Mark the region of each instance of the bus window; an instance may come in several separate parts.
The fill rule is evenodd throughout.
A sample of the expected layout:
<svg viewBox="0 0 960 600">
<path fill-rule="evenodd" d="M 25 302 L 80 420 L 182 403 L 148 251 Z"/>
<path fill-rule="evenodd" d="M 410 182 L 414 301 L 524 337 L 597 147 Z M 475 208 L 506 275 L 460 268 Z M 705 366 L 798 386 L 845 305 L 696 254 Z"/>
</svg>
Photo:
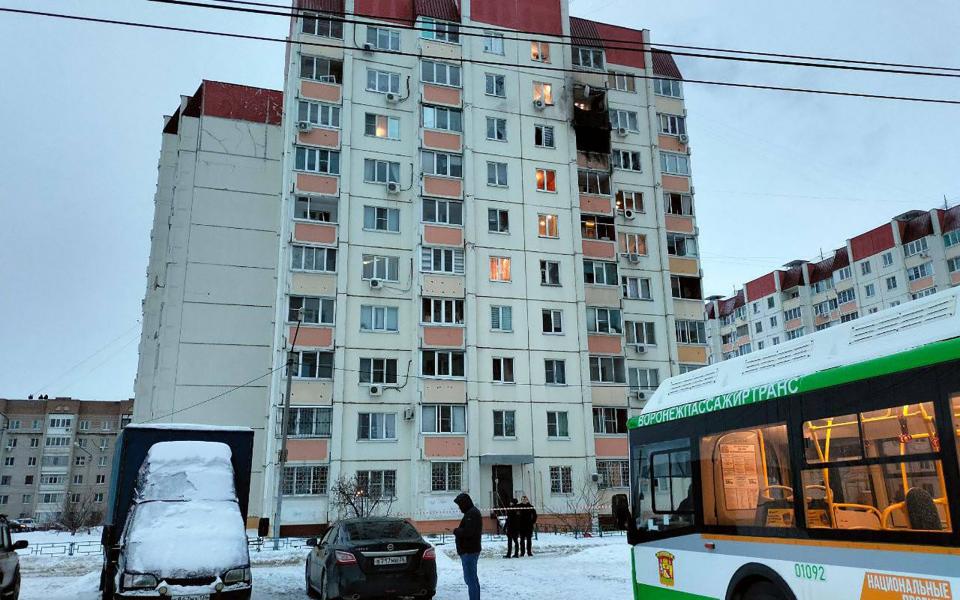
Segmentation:
<svg viewBox="0 0 960 600">
<path fill-rule="evenodd" d="M 793 498 L 786 429 L 785 423 L 768 426 L 730 431 L 703 437 L 701 441 L 701 468 L 703 487 L 704 523 L 720 525 L 774 527 L 794 527 Z"/>
<path fill-rule="evenodd" d="M 804 423 L 807 463 L 824 465 L 803 471 L 802 476 L 807 526 L 813 528 L 856 529 L 894 531 L 951 531 L 951 525 L 941 461 L 936 459 L 940 449 L 932 403 L 924 402 Z M 871 464 L 833 464 L 841 460 L 860 462 L 868 460 Z"/>
<path fill-rule="evenodd" d="M 641 531 L 656 532 L 694 525 L 694 513 L 689 439 L 644 444 L 634 449 L 633 456 L 632 475 L 637 484 L 634 490 L 633 506 L 637 529 Z"/>
</svg>

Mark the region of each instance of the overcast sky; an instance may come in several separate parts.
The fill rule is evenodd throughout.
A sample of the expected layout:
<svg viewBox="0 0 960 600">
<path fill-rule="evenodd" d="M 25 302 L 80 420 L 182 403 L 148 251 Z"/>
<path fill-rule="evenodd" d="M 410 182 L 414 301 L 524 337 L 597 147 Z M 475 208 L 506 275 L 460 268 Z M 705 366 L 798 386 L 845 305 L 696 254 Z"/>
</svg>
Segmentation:
<svg viewBox="0 0 960 600">
<path fill-rule="evenodd" d="M 32 392 L 92 399 L 114 399 L 132 396 L 163 115 L 177 108 L 180 94 L 193 94 L 202 78 L 282 89 L 283 45 L 0 14 L 0 355 L 0 397 L 24 397 Z M 741 90 L 689 84 L 685 89 L 706 293 L 728 294 L 738 285 L 796 258 L 812 258 L 904 211 L 960 203 L 960 107 Z M 818 0 L 788 3 L 695 1 L 571 0 L 572 15 L 652 30 L 653 41 L 941 66 L 960 67 L 960 46 L 955 42 L 960 6 L 956 1 Z M 958 79 L 885 75 L 755 65 L 680 57 L 678 63 L 687 78 L 960 99 Z M 152 4 L 143 0 L 3 0 L 3 6 L 283 37 L 286 19 Z"/>
</svg>

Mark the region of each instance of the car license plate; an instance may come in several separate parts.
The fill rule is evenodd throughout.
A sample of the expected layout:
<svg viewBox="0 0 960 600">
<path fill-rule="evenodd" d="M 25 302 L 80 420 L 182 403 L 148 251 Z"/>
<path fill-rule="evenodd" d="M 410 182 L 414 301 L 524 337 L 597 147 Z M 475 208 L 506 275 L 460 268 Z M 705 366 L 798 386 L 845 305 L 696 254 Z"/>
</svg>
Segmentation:
<svg viewBox="0 0 960 600">
<path fill-rule="evenodd" d="M 210 600 L 210 594 L 193 594 L 191 595 L 183 595 L 173 596 L 170 600 Z"/>
<path fill-rule="evenodd" d="M 396 565 L 401 565 L 406 563 L 406 557 L 399 556 L 397 557 L 382 557 L 374 558 L 373 563 L 375 566 Z"/>
</svg>

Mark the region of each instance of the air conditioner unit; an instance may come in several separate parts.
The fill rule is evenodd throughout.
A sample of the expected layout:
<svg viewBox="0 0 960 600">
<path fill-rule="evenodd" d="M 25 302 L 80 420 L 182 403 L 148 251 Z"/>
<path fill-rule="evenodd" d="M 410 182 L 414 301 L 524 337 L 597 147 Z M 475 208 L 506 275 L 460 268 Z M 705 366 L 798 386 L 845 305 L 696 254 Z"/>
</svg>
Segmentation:
<svg viewBox="0 0 960 600">
<path fill-rule="evenodd" d="M 689 140 L 688 135 L 686 134 L 680 134 L 679 137 L 679 142 L 682 143 L 686 144 Z"/>
<path fill-rule="evenodd" d="M 400 192 L 400 186 L 398 182 L 387 182 L 387 191 L 392 194 L 396 194 Z"/>
<path fill-rule="evenodd" d="M 635 217 L 635 211 L 631 209 L 624 209 L 623 214 L 624 218 L 628 220 L 633 220 Z"/>
<path fill-rule="evenodd" d="M 383 387 L 379 385 L 373 385 L 369 387 L 369 392 L 371 396 L 381 396 L 383 391 Z"/>
<path fill-rule="evenodd" d="M 300 131 L 304 131 L 304 132 L 312 130 L 313 126 L 313 124 L 307 121 L 299 121 L 297 125 L 297 126 Z"/>
<path fill-rule="evenodd" d="M 645 399 L 646 395 L 644 391 L 640 391 L 639 389 L 631 389 L 630 392 L 630 397 L 640 400 Z"/>
<path fill-rule="evenodd" d="M 378 289 L 382 287 L 382 281 L 378 279 L 370 279 L 369 281 L 369 285 L 371 289 Z"/>
<path fill-rule="evenodd" d="M 544 101 L 541 99 L 537 99 L 533 101 L 533 104 L 535 108 L 540 110 L 544 109 L 545 105 Z"/>
<path fill-rule="evenodd" d="M 617 134 L 622 137 L 623 137 L 627 136 L 629 132 L 627 128 L 625 127 L 618 127 L 617 130 Z"/>
<path fill-rule="evenodd" d="M 392 92 L 386 94 L 386 101 L 390 103 L 397 103 L 401 101 L 401 98 L 399 94 L 393 93 Z"/>
<path fill-rule="evenodd" d="M 629 253 L 628 255 L 627 253 L 627 258 L 628 262 L 633 263 L 639 263 L 640 261 L 640 255 L 635 253 Z"/>
<path fill-rule="evenodd" d="M 363 51 L 367 52 L 371 52 L 373 49 L 373 45 L 369 43 L 364 43 L 363 46 Z"/>
<path fill-rule="evenodd" d="M 633 344 L 633 346 L 634 350 L 638 353 L 645 353 L 645 346 L 642 344 Z"/>
<path fill-rule="evenodd" d="M 414 420 L 415 416 L 415 411 L 414 407 L 404 408 L 403 415 L 403 419 L 409 421 Z"/>
</svg>

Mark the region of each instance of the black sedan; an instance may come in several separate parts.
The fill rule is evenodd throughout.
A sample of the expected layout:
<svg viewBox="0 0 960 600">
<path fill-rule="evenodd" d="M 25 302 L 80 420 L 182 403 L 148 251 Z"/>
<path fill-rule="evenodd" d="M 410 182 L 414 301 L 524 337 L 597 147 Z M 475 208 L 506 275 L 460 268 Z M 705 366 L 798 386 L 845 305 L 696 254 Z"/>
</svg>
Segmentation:
<svg viewBox="0 0 960 600">
<path fill-rule="evenodd" d="M 427 543 L 413 525 L 400 518 L 378 517 L 344 519 L 332 526 L 321 540 L 311 539 L 306 542 L 312 548 L 306 562 L 306 587 L 308 595 L 325 600 L 362 600 L 406 598 L 419 599 L 433 598 L 436 592 L 437 578 L 435 549 Z"/>
</svg>

